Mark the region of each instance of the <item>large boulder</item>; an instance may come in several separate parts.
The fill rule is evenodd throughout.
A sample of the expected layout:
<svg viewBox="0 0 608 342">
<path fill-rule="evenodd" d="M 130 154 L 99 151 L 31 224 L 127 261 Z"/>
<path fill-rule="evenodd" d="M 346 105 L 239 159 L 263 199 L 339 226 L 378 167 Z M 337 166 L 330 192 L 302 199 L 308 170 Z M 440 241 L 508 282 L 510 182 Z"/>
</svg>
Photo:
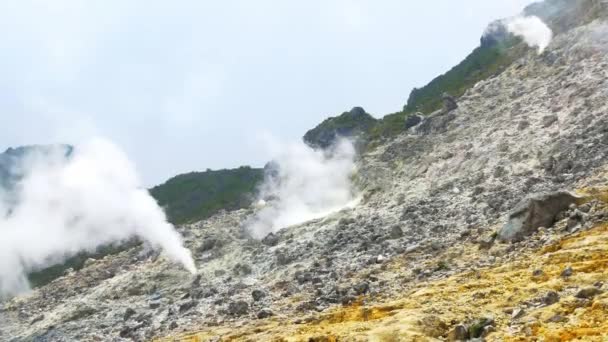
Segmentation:
<svg viewBox="0 0 608 342">
<path fill-rule="evenodd" d="M 443 104 L 444 112 L 449 112 L 454 110 L 458 108 L 458 105 L 455 98 L 449 94 L 444 92 L 442 95 Z"/>
<path fill-rule="evenodd" d="M 577 201 L 577 197 L 567 192 L 552 192 L 532 195 L 521 201 L 510 214 L 507 221 L 499 232 L 497 237 L 502 241 L 513 242 L 522 240 L 527 236 L 531 235 L 540 227 L 549 227 L 553 225 L 558 214 L 568 208 L 569 206 Z"/>
<path fill-rule="evenodd" d="M 405 120 L 405 128 L 406 130 L 416 126 L 422 122 L 424 118 L 420 113 L 415 113 L 417 114 L 409 115 Z"/>
</svg>

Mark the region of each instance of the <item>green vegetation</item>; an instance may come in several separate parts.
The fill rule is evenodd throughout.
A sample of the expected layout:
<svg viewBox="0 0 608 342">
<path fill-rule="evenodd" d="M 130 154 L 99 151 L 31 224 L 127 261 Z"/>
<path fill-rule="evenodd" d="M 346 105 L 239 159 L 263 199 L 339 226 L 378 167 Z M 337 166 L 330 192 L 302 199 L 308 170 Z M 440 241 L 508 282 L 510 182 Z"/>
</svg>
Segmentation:
<svg viewBox="0 0 608 342">
<path fill-rule="evenodd" d="M 481 46 L 477 48 L 459 64 L 446 73 L 436 78 L 425 86 L 419 89 L 416 88 L 412 90 L 404 110 L 406 112 L 413 112 L 417 111 L 425 113 L 430 113 L 441 108 L 442 104 L 441 95 L 446 92 L 456 97 L 462 96 L 466 90 L 474 86 L 477 82 L 500 73 L 513 62 L 514 56 L 508 53 L 508 48 L 514 45 L 515 39 L 491 46 Z"/>
<path fill-rule="evenodd" d="M 86 260 L 90 258 L 99 259 L 107 255 L 120 253 L 139 244 L 139 242 L 135 240 L 131 240 L 122 244 L 108 245 L 100 247 L 94 252 L 81 252 L 69 258 L 63 263 L 54 265 L 43 269 L 32 272 L 28 274 L 28 279 L 32 287 L 39 287 L 47 284 L 63 275 L 68 269 L 79 270 L 83 268 Z"/>
<path fill-rule="evenodd" d="M 498 74 L 505 70 L 513 61 L 523 53 L 522 46 L 519 39 L 512 37 L 500 43 L 480 45 L 460 63 L 444 74 L 439 76 L 423 87 L 412 90 L 403 111 L 387 115 L 376 123 L 370 130 L 368 138 L 371 143 L 382 138 L 389 138 L 403 132 L 405 119 L 409 116 L 419 112 L 427 115 L 443 107 L 442 94 L 446 92 L 455 97 L 461 96 L 478 82 Z"/>
<path fill-rule="evenodd" d="M 221 210 L 233 210 L 243 208 L 251 203 L 256 186 L 263 180 L 263 169 L 258 169 L 247 167 L 241 167 L 237 169 L 199 172 L 195 172 L 179 175 L 158 186 L 151 189 L 150 193 L 166 211 L 169 221 L 175 224 L 182 224 L 196 221 L 207 218 Z"/>
<path fill-rule="evenodd" d="M 338 136 L 343 136 L 347 137 L 360 135 L 363 136 L 367 135 L 372 128 L 376 125 L 377 120 L 369 114 L 365 112 L 364 108 L 356 107 L 349 112 L 345 112 L 336 117 L 331 117 L 325 120 L 313 129 L 308 131 L 304 136 L 304 141 L 308 144 L 315 147 L 327 148 L 333 143 Z"/>
</svg>

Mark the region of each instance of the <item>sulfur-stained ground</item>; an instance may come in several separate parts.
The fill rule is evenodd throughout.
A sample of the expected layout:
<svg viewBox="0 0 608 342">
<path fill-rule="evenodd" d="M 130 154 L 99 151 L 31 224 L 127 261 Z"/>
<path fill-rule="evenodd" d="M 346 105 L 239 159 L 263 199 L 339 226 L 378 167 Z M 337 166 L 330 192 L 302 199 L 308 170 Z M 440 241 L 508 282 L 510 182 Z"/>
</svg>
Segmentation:
<svg viewBox="0 0 608 342">
<path fill-rule="evenodd" d="M 271 319 L 224 326 L 171 338 L 165 341 L 206 341 L 221 336 L 221 340 L 266 341 L 423 341 L 444 340 L 454 324 L 470 322 L 483 317 L 493 317 L 496 331 L 486 337 L 486 341 L 608 341 L 608 293 L 600 293 L 591 298 L 579 298 L 575 296 L 581 289 L 594 287 L 604 291 L 608 282 L 608 224 L 601 224 L 592 229 L 569 236 L 538 251 L 526 253 L 516 260 L 493 268 L 481 269 L 453 276 L 444 280 L 424 284 L 403 293 L 398 298 L 377 304 L 363 304 L 367 301 L 363 297 L 356 305 L 339 308 L 309 322 L 299 322 L 292 317 L 275 317 Z M 550 291 L 555 291 L 560 296 L 557 303 L 548 305 L 541 300 Z M 573 271 L 570 277 L 561 276 L 562 272 L 570 266 Z"/>
</svg>

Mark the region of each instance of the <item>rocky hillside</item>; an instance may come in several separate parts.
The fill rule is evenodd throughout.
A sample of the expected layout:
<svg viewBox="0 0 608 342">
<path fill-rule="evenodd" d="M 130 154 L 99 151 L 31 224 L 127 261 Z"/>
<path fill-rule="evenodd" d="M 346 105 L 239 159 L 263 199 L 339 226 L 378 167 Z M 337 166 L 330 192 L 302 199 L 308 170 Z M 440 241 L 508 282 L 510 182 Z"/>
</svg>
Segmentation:
<svg viewBox="0 0 608 342">
<path fill-rule="evenodd" d="M 260 241 L 250 238 L 242 225 L 259 209 L 251 208 L 219 213 L 205 220 L 178 227 L 196 258 L 199 273 L 194 277 L 167 261 L 164 256 L 136 247 L 108 257 L 88 260 L 83 267 L 29 293 L 3 302 L 0 308 L 0 340 L 19 341 L 126 340 L 209 341 L 228 340 L 261 341 L 450 341 L 474 339 L 492 341 L 605 341 L 608 337 L 608 261 L 605 253 L 608 241 L 608 22 L 601 6 L 590 16 L 577 17 L 558 34 L 542 56 L 529 48 L 502 72 L 479 82 L 453 101 L 457 103 L 427 115 L 408 130 L 365 151 L 359 158 L 357 181 L 363 187 L 363 200 L 357 206 L 271 234 Z M 602 6 L 602 1 L 580 0 L 569 4 Z M 557 7 L 557 16 L 567 17 L 563 7 Z"/>
</svg>

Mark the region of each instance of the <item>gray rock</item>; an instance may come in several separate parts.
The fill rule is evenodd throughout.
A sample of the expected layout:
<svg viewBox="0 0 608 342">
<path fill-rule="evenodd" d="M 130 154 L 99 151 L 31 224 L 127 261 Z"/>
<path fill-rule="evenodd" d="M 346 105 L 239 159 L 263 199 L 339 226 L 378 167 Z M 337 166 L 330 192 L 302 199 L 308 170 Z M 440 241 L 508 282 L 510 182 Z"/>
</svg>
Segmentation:
<svg viewBox="0 0 608 342">
<path fill-rule="evenodd" d="M 401 226 L 397 225 L 393 225 L 391 228 L 391 230 L 390 235 L 391 239 L 398 239 L 402 237 L 403 237 L 404 234 L 402 229 Z"/>
<path fill-rule="evenodd" d="M 530 126 L 530 124 L 527 120 L 523 120 L 518 123 L 518 127 L 517 127 L 520 131 L 524 130 Z"/>
<path fill-rule="evenodd" d="M 541 123 L 542 127 L 546 128 L 549 127 L 558 121 L 558 117 L 555 115 L 547 115 L 542 118 L 542 122 Z"/>
<path fill-rule="evenodd" d="M 602 290 L 601 290 L 596 287 L 590 286 L 592 287 L 587 287 L 582 289 L 578 291 L 575 295 L 576 298 L 587 299 L 593 298 L 594 297 L 602 293 Z"/>
<path fill-rule="evenodd" d="M 124 313 L 123 316 L 123 320 L 126 321 L 137 312 L 135 310 L 131 308 L 127 308 Z"/>
<path fill-rule="evenodd" d="M 577 197 L 567 192 L 556 192 L 542 194 L 532 195 L 520 202 L 510 214 L 506 223 L 501 229 L 498 234 L 498 238 L 502 241 L 510 242 L 519 241 L 532 234 L 540 227 L 551 227 L 554 223 L 556 216 L 562 211 L 567 209 L 569 205 L 576 202 Z"/>
<path fill-rule="evenodd" d="M 247 302 L 240 300 L 242 301 L 236 301 L 229 303 L 228 308 L 228 313 L 233 316 L 241 316 L 246 315 L 249 311 L 249 305 Z"/>
<path fill-rule="evenodd" d="M 271 232 L 267 236 L 262 239 L 262 243 L 268 246 L 272 247 L 277 245 L 279 241 L 279 237 L 275 234 Z"/>
<path fill-rule="evenodd" d="M 277 250 L 275 253 L 277 265 L 286 265 L 292 262 L 292 259 L 290 255 L 284 250 Z"/>
<path fill-rule="evenodd" d="M 186 302 L 185 302 L 180 305 L 178 310 L 180 314 L 181 313 L 184 313 L 197 306 L 198 304 L 199 303 L 193 300 L 191 300 Z"/>
<path fill-rule="evenodd" d="M 465 341 L 469 340 L 469 334 L 468 330 L 464 325 L 460 324 L 458 325 L 457 325 L 449 332 L 447 337 L 447 341 Z"/>
<path fill-rule="evenodd" d="M 364 281 L 365 282 L 361 282 L 353 286 L 353 289 L 357 295 L 359 295 L 367 293 L 369 290 L 369 283 Z"/>
<path fill-rule="evenodd" d="M 218 244 L 218 240 L 216 238 L 210 237 L 204 240 L 198 248 L 197 250 L 199 253 L 203 253 L 208 251 L 212 249 Z"/>
<path fill-rule="evenodd" d="M 261 300 L 267 296 L 266 292 L 262 291 L 263 290 L 255 289 L 257 290 L 253 290 L 251 294 L 254 301 L 257 302 Z"/>
<path fill-rule="evenodd" d="M 512 311 L 511 318 L 514 320 L 521 318 L 525 313 L 525 310 L 522 308 L 518 308 Z"/>
<path fill-rule="evenodd" d="M 259 311 L 258 312 L 256 315 L 258 319 L 263 319 L 274 316 L 274 315 L 273 311 L 268 308 L 264 308 Z"/>
<path fill-rule="evenodd" d="M 417 112 L 417 114 L 409 115 L 405 120 L 405 128 L 406 130 L 418 125 L 424 118 L 421 114 L 420 116 Z"/>
<path fill-rule="evenodd" d="M 553 291 L 549 291 L 542 299 L 543 304 L 548 305 L 546 306 L 551 305 L 556 303 L 559 302 L 559 296 L 557 292 Z"/>
<path fill-rule="evenodd" d="M 568 277 L 572 276 L 573 272 L 573 270 L 571 266 L 567 266 L 563 271 L 562 270 L 561 277 Z"/>
</svg>

